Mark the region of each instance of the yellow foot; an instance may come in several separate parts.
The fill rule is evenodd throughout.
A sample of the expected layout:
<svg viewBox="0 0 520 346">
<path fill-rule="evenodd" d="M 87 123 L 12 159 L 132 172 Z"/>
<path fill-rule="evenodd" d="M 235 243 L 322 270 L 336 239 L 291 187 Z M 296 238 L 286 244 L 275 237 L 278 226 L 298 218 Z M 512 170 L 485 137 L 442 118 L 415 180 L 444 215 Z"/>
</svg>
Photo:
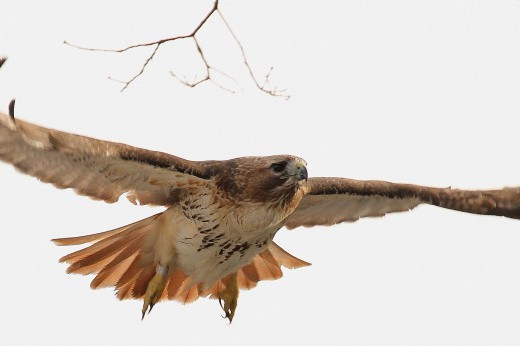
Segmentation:
<svg viewBox="0 0 520 346">
<path fill-rule="evenodd" d="M 158 301 L 164 289 L 166 280 L 167 268 L 159 265 L 157 267 L 155 276 L 152 278 L 148 284 L 146 292 L 143 299 L 142 318 L 143 320 L 147 309 L 149 314 L 153 307 Z"/>
<path fill-rule="evenodd" d="M 224 311 L 225 315 L 224 318 L 228 318 L 229 322 L 231 323 L 233 319 L 237 305 L 239 292 L 237 280 L 237 273 L 236 273 L 231 275 L 231 276 L 224 291 L 219 293 L 219 302 L 221 307 Z M 224 301 L 224 304 L 221 303 Z"/>
</svg>

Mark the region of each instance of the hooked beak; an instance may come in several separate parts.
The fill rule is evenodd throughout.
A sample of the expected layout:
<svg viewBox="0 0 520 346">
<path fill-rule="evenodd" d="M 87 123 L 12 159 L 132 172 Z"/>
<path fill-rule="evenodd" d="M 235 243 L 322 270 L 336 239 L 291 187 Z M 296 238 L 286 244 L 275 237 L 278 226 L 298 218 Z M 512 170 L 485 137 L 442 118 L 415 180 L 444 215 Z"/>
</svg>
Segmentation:
<svg viewBox="0 0 520 346">
<path fill-rule="evenodd" d="M 305 162 L 300 161 L 296 161 L 293 166 L 289 168 L 289 174 L 298 178 L 298 180 L 306 180 L 307 182 L 308 176 L 308 172 L 306 167 Z"/>
<path fill-rule="evenodd" d="M 299 176 L 300 180 L 303 180 L 303 178 L 306 182 L 308 179 L 308 172 L 305 166 L 302 166 L 299 171 Z"/>
</svg>

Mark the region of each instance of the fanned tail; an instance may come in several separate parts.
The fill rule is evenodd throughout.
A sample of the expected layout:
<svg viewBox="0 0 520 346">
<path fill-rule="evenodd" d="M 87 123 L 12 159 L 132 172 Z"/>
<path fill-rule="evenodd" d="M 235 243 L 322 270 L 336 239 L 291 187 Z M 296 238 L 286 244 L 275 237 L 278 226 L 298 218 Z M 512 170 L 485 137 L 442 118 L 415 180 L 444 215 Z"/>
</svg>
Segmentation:
<svg viewBox="0 0 520 346">
<path fill-rule="evenodd" d="M 155 274 L 156 266 L 143 251 L 146 235 L 152 231 L 155 223 L 162 213 L 159 213 L 134 223 L 115 229 L 99 233 L 77 237 L 52 239 L 58 245 L 79 245 L 89 243 L 93 243 L 85 248 L 71 253 L 61 258 L 60 262 L 68 263 L 67 273 L 88 274 L 97 274 L 91 283 L 91 289 L 107 287 L 115 287 L 116 295 L 119 299 L 140 299 L 145 295 L 148 284 Z M 240 289 L 250 289 L 255 287 L 260 280 L 274 280 L 282 277 L 282 266 L 292 269 L 310 265 L 310 264 L 291 255 L 276 244 L 272 242 L 266 250 L 256 256 L 251 263 L 238 270 L 238 284 Z M 202 297 L 218 298 L 219 294 L 226 287 L 229 277 L 224 277 L 208 287 L 192 281 L 183 271 L 176 268 L 171 267 L 160 300 L 176 300 L 182 303 L 188 303 Z"/>
<path fill-rule="evenodd" d="M 296 257 L 287 252 L 275 243 L 273 241 L 265 251 L 255 256 L 252 262 L 238 270 L 238 274 L 237 279 L 239 288 L 248 290 L 256 287 L 259 281 L 270 280 L 276 280 L 283 277 L 282 266 L 289 269 L 295 269 L 311 265 L 311 264 Z M 219 295 L 226 287 L 230 277 L 230 275 L 219 280 L 208 288 L 204 289 L 202 285 L 196 286 L 196 292 L 189 292 L 193 297 L 197 292 L 198 296 L 208 296 L 213 299 L 217 299 Z M 170 296 L 164 297 L 164 291 L 161 299 L 170 298 Z"/>
<path fill-rule="evenodd" d="M 53 239 L 57 245 L 76 245 L 88 243 L 94 243 L 88 247 L 74 252 L 62 257 L 59 261 L 70 264 L 67 269 L 67 273 L 90 274 L 97 274 L 91 283 L 93 289 L 104 287 L 114 286 L 118 292 L 122 289 L 131 289 L 129 298 L 139 298 L 145 293 L 148 282 L 154 274 L 154 263 L 148 263 L 142 255 L 142 246 L 146 235 L 151 231 L 155 221 L 159 218 L 162 212 L 139 221 L 113 230 L 85 236 L 69 238 Z M 127 287 L 129 283 L 131 287 Z"/>
</svg>

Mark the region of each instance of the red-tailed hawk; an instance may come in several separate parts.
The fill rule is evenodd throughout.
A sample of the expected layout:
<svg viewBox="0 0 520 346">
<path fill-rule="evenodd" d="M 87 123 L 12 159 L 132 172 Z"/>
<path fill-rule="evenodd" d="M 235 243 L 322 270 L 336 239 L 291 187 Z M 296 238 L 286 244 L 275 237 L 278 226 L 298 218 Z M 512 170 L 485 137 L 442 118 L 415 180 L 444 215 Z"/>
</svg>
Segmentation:
<svg viewBox="0 0 520 346">
<path fill-rule="evenodd" d="M 61 188 L 71 188 L 80 194 L 114 204 L 123 193 L 133 204 L 165 206 L 164 211 L 140 221 L 109 231 L 85 236 L 53 240 L 59 245 L 93 244 L 83 249 L 64 256 L 60 261 L 70 263 L 67 273 L 96 274 L 91 284 L 92 288 L 114 286 L 119 299 L 144 299 L 142 316 L 160 300 L 176 300 L 186 303 L 203 296 L 219 299 L 227 317 L 231 322 L 236 308 L 239 289 L 252 289 L 259 281 L 277 279 L 282 276 L 281 267 L 296 268 L 310 264 L 287 253 L 272 240 L 276 232 L 283 227 L 290 229 L 302 226 L 329 225 L 409 210 L 422 203 L 472 213 L 520 218 L 520 188 L 506 188 L 499 190 L 467 191 L 448 188 L 436 188 L 379 181 L 362 181 L 343 178 L 308 178 L 306 163 L 303 159 L 288 155 L 237 158 L 223 161 L 190 161 L 168 154 L 61 132 L 34 125 L 0 113 L 0 159 L 15 166 L 18 170 Z"/>
</svg>

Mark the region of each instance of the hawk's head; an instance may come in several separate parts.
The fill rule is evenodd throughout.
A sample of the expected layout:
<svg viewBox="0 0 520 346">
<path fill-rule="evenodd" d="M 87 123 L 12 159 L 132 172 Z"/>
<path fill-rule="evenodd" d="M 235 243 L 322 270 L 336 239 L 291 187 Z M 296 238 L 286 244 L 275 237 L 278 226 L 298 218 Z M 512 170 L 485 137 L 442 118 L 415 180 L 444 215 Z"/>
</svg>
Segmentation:
<svg viewBox="0 0 520 346">
<path fill-rule="evenodd" d="M 284 204 L 291 202 L 303 183 L 308 177 L 305 161 L 298 157 L 287 155 L 275 155 L 277 156 L 255 157 L 245 157 L 233 159 L 226 162 L 224 168 L 217 179 L 217 185 L 231 196 L 247 201 L 254 201 L 266 203 L 280 203 Z"/>
</svg>

